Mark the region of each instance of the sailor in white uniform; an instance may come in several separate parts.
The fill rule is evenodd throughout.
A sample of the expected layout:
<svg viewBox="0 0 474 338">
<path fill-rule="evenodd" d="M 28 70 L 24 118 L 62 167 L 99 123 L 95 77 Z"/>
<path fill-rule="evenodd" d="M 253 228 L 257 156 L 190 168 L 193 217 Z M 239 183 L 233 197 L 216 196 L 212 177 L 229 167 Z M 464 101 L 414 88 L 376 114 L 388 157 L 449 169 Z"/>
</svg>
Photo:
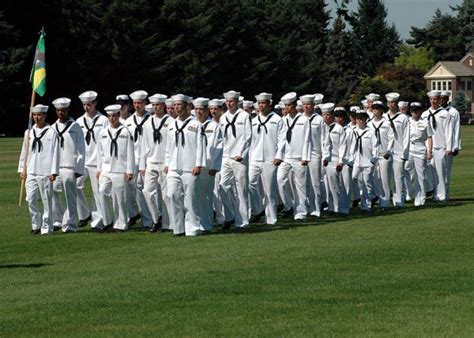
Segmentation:
<svg viewBox="0 0 474 338">
<path fill-rule="evenodd" d="M 339 206 L 340 212 L 345 214 L 349 213 L 351 207 L 352 181 L 352 170 L 354 158 L 354 154 L 350 150 L 352 145 L 355 141 L 355 136 L 354 132 L 347 123 L 348 119 L 347 114 L 345 108 L 340 106 L 334 108 L 334 118 L 336 123 L 342 127 L 345 133 L 346 147 L 346 152 L 345 156 L 342 161 L 343 167 L 340 176 L 340 191 Z"/>
<path fill-rule="evenodd" d="M 390 123 L 383 114 L 384 107 L 385 107 L 382 101 L 375 101 L 372 106 L 372 110 L 374 114 L 373 118 L 367 125 L 373 130 L 377 139 L 378 151 L 378 158 L 374 180 L 374 195 L 378 200 L 380 208 L 385 209 L 389 207 L 391 190 L 390 189 L 390 182 L 393 175 L 392 172 L 392 162 L 391 151 L 393 147 L 393 130 L 391 127 Z"/>
<path fill-rule="evenodd" d="M 85 146 L 84 135 L 81 128 L 69 115 L 69 108 L 71 100 L 68 98 L 59 98 L 52 101 L 59 119 L 52 125 L 58 135 L 59 147 L 60 167 L 59 172 L 66 201 L 66 209 L 63 216 L 62 227 L 62 232 L 76 232 L 79 230 L 78 225 L 77 199 L 77 192 L 76 179 L 84 175 L 85 168 L 84 164 L 85 154 Z"/>
<path fill-rule="evenodd" d="M 321 198 L 322 167 L 322 159 L 323 129 L 323 119 L 315 110 L 315 100 L 320 104 L 322 100 L 322 97 L 315 98 L 315 95 L 304 95 L 299 97 L 303 105 L 303 111 L 305 116 L 309 119 L 311 138 L 311 160 L 308 165 L 308 173 L 307 182 L 309 206 L 309 213 L 313 216 L 320 217 L 321 213 L 321 203 L 323 202 Z"/>
<path fill-rule="evenodd" d="M 405 166 L 410 176 L 410 183 L 413 187 L 414 206 L 421 206 L 425 204 L 426 196 L 425 186 L 427 161 L 432 159 L 432 152 L 433 144 L 432 140 L 433 130 L 427 120 L 420 119 L 423 110 L 420 102 L 414 102 L 409 106 L 411 107 L 410 130 L 410 146 L 409 159 Z"/>
<path fill-rule="evenodd" d="M 25 131 L 23 144 L 19 161 L 18 172 L 22 180 L 26 180 L 25 184 L 26 190 L 26 200 L 28 203 L 29 211 L 31 218 L 32 234 L 40 234 L 45 235 L 53 233 L 52 214 L 52 198 L 53 182 L 59 174 L 59 144 L 56 132 L 45 122 L 48 109 L 48 106 L 38 104 L 31 109 L 32 118 L 35 123 L 31 130 Z M 38 198 L 40 198 L 43 206 L 43 212 L 40 211 L 38 205 Z M 27 157 L 26 168 L 25 165 L 25 157 Z"/>
<path fill-rule="evenodd" d="M 147 91 L 139 90 L 130 94 L 130 98 L 133 100 L 133 104 L 135 111 L 126 121 L 126 125 L 133 137 L 135 150 L 135 162 L 134 180 L 128 181 L 127 188 L 128 186 L 130 213 L 129 227 L 136 224 L 137 220 L 141 218 L 142 227 L 150 229 L 154 224 L 143 194 L 143 176 L 138 174 L 138 170 L 140 159 L 140 153 L 143 134 L 143 127 L 150 115 L 146 110 L 146 100 L 148 95 Z"/>
<path fill-rule="evenodd" d="M 259 106 L 259 114 L 252 121 L 252 139 L 250 153 L 249 182 L 252 216 L 252 221 L 258 221 L 263 214 L 265 215 L 265 224 L 275 224 L 277 220 L 278 189 L 276 176 L 278 167 L 283 161 L 286 142 L 286 127 L 282 118 L 271 110 L 271 104 L 272 94 L 263 92 L 255 96 L 257 102 Z"/>
<path fill-rule="evenodd" d="M 126 94 L 120 94 L 116 96 L 116 104 L 118 104 L 121 106 L 120 113 L 120 123 L 126 125 L 126 120 L 129 118 L 130 114 L 130 106 L 131 108 L 130 97 Z"/>
<path fill-rule="evenodd" d="M 346 157 L 346 133 L 343 127 L 334 121 L 334 103 L 325 103 L 319 106 L 323 114 L 325 133 L 324 131 L 325 137 L 323 145 L 323 164 L 326 174 L 326 179 L 328 211 L 337 213 L 348 214 L 349 212 L 349 208 L 340 209 L 341 195 L 340 188 L 343 183 L 342 181 L 341 174 Z"/>
<path fill-rule="evenodd" d="M 233 223 L 236 228 L 244 228 L 248 226 L 249 222 L 249 199 L 248 176 L 248 159 L 251 139 L 252 135 L 251 120 L 248 113 L 238 107 L 240 93 L 232 90 L 223 94 L 226 100 L 227 110 L 220 118 L 220 126 L 224 137 L 223 148 L 223 160 L 221 172 L 220 186 L 222 194 L 221 196 L 224 207 L 224 211 L 226 219 L 223 229 L 228 229 Z M 235 188 L 238 196 L 235 196 L 233 192 Z"/>
<path fill-rule="evenodd" d="M 206 148 L 204 144 L 204 138 L 201 132 L 202 125 L 190 114 L 187 108 L 189 97 L 182 94 L 177 94 L 172 97 L 177 115 L 177 117 L 169 128 L 169 132 L 167 144 L 164 170 L 167 175 L 168 195 L 171 200 L 170 216 L 175 236 L 194 236 L 201 235 L 199 211 L 200 203 L 200 193 L 198 175 L 200 175 L 202 167 L 206 166 Z"/>
<path fill-rule="evenodd" d="M 215 223 L 221 226 L 224 225 L 225 219 L 224 213 L 224 209 L 221 198 L 222 193 L 219 185 L 221 174 L 220 176 L 220 172 L 216 172 L 214 179 L 213 202 L 213 207 L 215 214 Z M 214 99 L 209 101 L 208 105 L 210 114 L 213 121 L 219 125 L 220 118 L 223 113 L 224 100 L 218 99 Z M 220 131 L 220 132 L 222 136 L 222 131 Z"/>
<path fill-rule="evenodd" d="M 107 117 L 97 111 L 97 98 L 98 94 L 94 91 L 87 91 L 79 95 L 84 109 L 84 114 L 75 121 L 80 125 L 83 132 L 85 140 L 85 174 L 77 179 L 78 199 L 78 203 L 79 227 L 84 227 L 90 220 L 91 224 L 91 228 L 96 228 L 100 229 L 103 225 L 102 218 L 98 205 L 100 198 L 98 191 L 98 182 L 96 178 L 97 166 L 97 144 L 101 131 L 107 127 L 108 121 Z M 84 190 L 84 184 L 87 177 L 89 177 L 93 196 L 90 207 L 86 200 Z"/>
<path fill-rule="evenodd" d="M 132 135 L 127 128 L 120 123 L 120 104 L 114 104 L 104 108 L 107 114 L 109 122 L 107 128 L 101 131 L 97 146 L 97 178 L 99 182 L 99 192 L 101 199 L 100 205 L 102 209 L 102 213 L 104 225 L 104 230 L 111 230 L 112 226 L 114 231 L 124 231 L 128 229 L 129 207 L 127 201 L 128 197 L 127 192 L 127 182 L 131 181 L 135 172 L 134 143 Z M 108 206 L 113 202 L 113 210 Z"/>
<path fill-rule="evenodd" d="M 307 168 L 311 158 L 311 139 L 309 119 L 301 113 L 298 113 L 296 109 L 297 94 L 293 91 L 284 95 L 281 99 L 285 106 L 286 114 L 284 118 L 284 122 L 287 128 L 286 133 L 286 140 L 284 162 L 279 165 L 277 172 L 277 179 L 279 191 L 284 205 L 283 215 L 294 215 L 294 220 L 304 220 L 308 212 L 307 190 L 306 189 Z M 290 174 L 294 174 L 295 186 L 296 191 L 292 196 L 289 183 Z"/>
<path fill-rule="evenodd" d="M 433 143 L 433 154 L 432 165 L 436 173 L 437 181 L 434 190 L 434 194 L 433 196 L 436 201 L 443 202 L 447 201 L 447 158 L 452 156 L 453 144 L 453 132 L 454 130 L 452 117 L 448 111 L 439 106 L 441 92 L 434 90 L 427 93 L 430 101 L 430 108 L 422 113 L 421 118 L 428 121 L 432 128 L 434 133 L 432 137 Z"/>
<path fill-rule="evenodd" d="M 153 220 L 153 225 L 150 229 L 150 232 L 155 232 L 160 229 L 165 230 L 170 230 L 170 224 L 169 215 L 170 201 L 167 192 L 167 181 L 166 174 L 163 172 L 164 168 L 165 156 L 168 134 L 168 129 L 172 124 L 174 119 L 166 113 L 166 109 L 165 102 L 168 96 L 161 94 L 156 94 L 149 97 L 153 110 L 153 114 L 145 123 L 143 127 L 143 136 L 141 146 L 141 152 L 139 166 L 139 172 L 144 178 L 144 184 L 143 193 L 149 210 Z"/>
<path fill-rule="evenodd" d="M 365 96 L 365 102 L 363 102 L 364 108 L 367 112 L 369 118 L 368 121 L 369 122 L 373 117 L 372 107 L 374 102 L 380 99 L 380 95 L 375 93 L 371 93 Z"/>
<path fill-rule="evenodd" d="M 358 126 L 355 131 L 355 135 L 356 141 L 352 150 L 354 153 L 354 157 L 353 178 L 358 180 L 359 188 L 362 192 L 361 201 L 361 209 L 365 211 L 371 211 L 373 194 L 373 177 L 378 156 L 377 139 L 374 132 L 367 125 L 368 114 L 365 110 L 360 110 L 356 113 L 356 117 Z"/>
<path fill-rule="evenodd" d="M 201 194 L 199 210 L 201 230 L 205 232 L 210 232 L 213 228 L 213 205 L 215 182 L 215 176 L 220 171 L 222 163 L 223 145 L 223 139 L 219 123 L 213 120 L 209 113 L 209 99 L 198 97 L 193 102 L 197 120 L 201 123 L 201 133 L 204 139 L 204 144 L 206 148 L 206 164 L 201 170 L 201 174 L 198 176 Z"/>
<path fill-rule="evenodd" d="M 393 205 L 397 207 L 403 207 L 405 202 L 405 192 L 404 179 L 405 171 L 404 167 L 405 163 L 408 159 L 410 142 L 409 123 L 409 119 L 406 114 L 398 113 L 398 101 L 400 94 L 392 92 L 387 94 L 386 95 L 388 111 L 384 116 L 389 121 L 393 134 L 393 144 L 390 148 L 392 155 L 392 165 L 394 184 L 393 201 Z"/>
<path fill-rule="evenodd" d="M 440 106 L 447 110 L 451 117 L 451 122 L 453 126 L 453 137 L 452 152 L 452 156 L 446 157 L 446 196 L 449 201 L 449 189 L 451 178 L 451 174 L 453 161 L 454 157 L 458 155 L 461 148 L 460 120 L 460 114 L 458 110 L 449 103 L 449 98 L 451 93 L 448 91 L 442 91 L 440 97 Z"/>
</svg>

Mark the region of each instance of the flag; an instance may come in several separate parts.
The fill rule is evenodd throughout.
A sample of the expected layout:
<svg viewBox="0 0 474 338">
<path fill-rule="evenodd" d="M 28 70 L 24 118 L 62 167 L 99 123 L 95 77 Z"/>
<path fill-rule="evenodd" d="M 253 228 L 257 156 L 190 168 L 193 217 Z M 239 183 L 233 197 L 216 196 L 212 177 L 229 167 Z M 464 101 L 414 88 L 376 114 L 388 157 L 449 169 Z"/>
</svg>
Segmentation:
<svg viewBox="0 0 474 338">
<path fill-rule="evenodd" d="M 34 60 L 30 77 L 30 81 L 32 85 L 33 90 L 40 96 L 44 96 L 46 89 L 46 79 L 45 56 L 45 34 L 43 28 L 40 33 L 40 37 L 37 44 L 36 49 Z"/>
</svg>

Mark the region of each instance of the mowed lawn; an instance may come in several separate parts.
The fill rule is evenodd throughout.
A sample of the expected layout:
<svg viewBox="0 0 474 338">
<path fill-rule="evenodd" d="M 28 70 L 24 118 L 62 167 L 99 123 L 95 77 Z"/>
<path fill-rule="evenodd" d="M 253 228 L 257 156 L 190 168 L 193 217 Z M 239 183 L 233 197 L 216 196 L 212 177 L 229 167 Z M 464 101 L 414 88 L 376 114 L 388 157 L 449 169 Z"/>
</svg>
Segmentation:
<svg viewBox="0 0 474 338">
<path fill-rule="evenodd" d="M 281 222 L 278 226 L 252 225 L 248 231 L 241 233 L 217 231 L 209 236 L 194 238 L 175 238 L 169 233 L 150 234 L 137 228 L 126 233 L 93 233 L 86 229 L 76 234 L 56 233 L 50 237 L 31 236 L 27 205 L 18 210 L 19 181 L 16 171 L 21 139 L 0 139 L 0 242 L 0 336 L 284 336 L 474 336 L 474 126 L 462 126 L 463 150 L 455 160 L 450 203 L 436 207 L 431 200 L 425 208 L 416 209 L 410 204 L 405 210 L 376 211 L 371 217 L 357 212 L 345 218 L 325 215 L 320 219 L 311 219 L 305 223 Z"/>
</svg>

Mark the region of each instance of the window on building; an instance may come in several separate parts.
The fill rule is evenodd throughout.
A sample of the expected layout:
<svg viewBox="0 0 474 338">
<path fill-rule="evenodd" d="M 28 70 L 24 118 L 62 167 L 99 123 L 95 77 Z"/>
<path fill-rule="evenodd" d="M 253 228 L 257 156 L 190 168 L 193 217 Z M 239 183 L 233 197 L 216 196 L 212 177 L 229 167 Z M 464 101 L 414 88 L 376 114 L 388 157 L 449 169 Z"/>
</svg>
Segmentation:
<svg viewBox="0 0 474 338">
<path fill-rule="evenodd" d="M 460 81 L 460 88 L 461 90 L 465 90 L 465 82 L 464 81 Z"/>
<path fill-rule="evenodd" d="M 472 81 L 467 81 L 467 90 L 471 90 L 472 88 Z"/>
<path fill-rule="evenodd" d="M 431 84 L 431 90 L 435 90 L 436 88 L 436 82 L 432 81 Z"/>
<path fill-rule="evenodd" d="M 448 83 L 448 90 L 451 91 L 452 89 L 452 82 L 450 81 L 448 81 L 447 85 Z"/>
<path fill-rule="evenodd" d="M 441 81 L 438 81 L 437 84 L 437 90 L 441 90 Z"/>
<path fill-rule="evenodd" d="M 442 90 L 445 91 L 446 89 L 447 84 L 446 81 L 443 81 L 442 84 Z"/>
</svg>

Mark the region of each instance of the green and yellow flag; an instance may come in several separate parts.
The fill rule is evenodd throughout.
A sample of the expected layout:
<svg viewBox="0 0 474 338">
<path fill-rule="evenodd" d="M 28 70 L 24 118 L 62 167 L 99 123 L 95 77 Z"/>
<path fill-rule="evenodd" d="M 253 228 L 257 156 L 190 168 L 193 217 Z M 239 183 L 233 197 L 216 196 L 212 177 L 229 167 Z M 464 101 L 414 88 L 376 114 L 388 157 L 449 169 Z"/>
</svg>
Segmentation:
<svg viewBox="0 0 474 338">
<path fill-rule="evenodd" d="M 45 34 L 43 28 L 40 33 L 40 37 L 37 44 L 36 49 L 35 56 L 30 77 L 30 81 L 33 89 L 38 95 L 43 96 L 46 91 L 46 79 L 45 56 Z"/>
</svg>

